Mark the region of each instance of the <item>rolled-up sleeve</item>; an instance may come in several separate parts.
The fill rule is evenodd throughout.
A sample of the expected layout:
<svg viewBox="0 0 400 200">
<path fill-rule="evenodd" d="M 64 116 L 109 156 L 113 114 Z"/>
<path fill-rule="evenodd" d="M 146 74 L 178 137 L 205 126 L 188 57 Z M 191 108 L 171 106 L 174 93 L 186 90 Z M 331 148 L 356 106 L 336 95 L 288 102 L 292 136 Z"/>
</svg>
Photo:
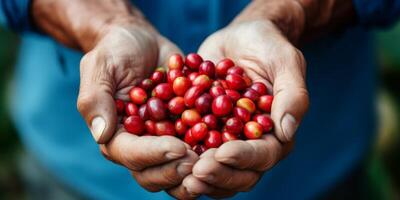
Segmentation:
<svg viewBox="0 0 400 200">
<path fill-rule="evenodd" d="M 32 30 L 33 28 L 30 17 L 31 16 L 30 14 L 31 0 L 0 0 L 0 21 L 1 25 L 3 25 L 15 31 L 20 32 L 26 31 L 28 30 Z"/>
<path fill-rule="evenodd" d="M 359 23 L 364 26 L 371 27 L 386 27 L 391 25 L 395 23 L 398 19 L 400 15 L 400 0 L 352 0 L 359 19 Z"/>
</svg>

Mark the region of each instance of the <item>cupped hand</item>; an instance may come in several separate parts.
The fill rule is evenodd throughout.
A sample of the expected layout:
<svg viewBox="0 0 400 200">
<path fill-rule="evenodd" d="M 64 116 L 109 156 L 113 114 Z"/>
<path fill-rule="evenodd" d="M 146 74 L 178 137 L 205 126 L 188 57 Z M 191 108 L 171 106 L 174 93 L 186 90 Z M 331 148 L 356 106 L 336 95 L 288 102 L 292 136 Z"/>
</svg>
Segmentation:
<svg viewBox="0 0 400 200">
<path fill-rule="evenodd" d="M 199 52 L 204 58 L 217 62 L 224 58 L 231 58 L 239 66 L 243 67 L 247 75 L 255 82 L 262 82 L 266 84 L 274 96 L 271 112 L 271 116 L 274 122 L 274 134 L 269 134 L 258 140 L 236 141 L 226 143 L 217 149 L 211 149 L 203 155 L 193 168 L 193 174 L 184 179 L 183 184 L 192 195 L 206 194 L 212 197 L 227 197 L 242 191 L 247 191 L 253 187 L 265 171 L 272 167 L 287 155 L 293 146 L 295 133 L 299 124 L 308 108 L 309 101 L 305 81 L 306 64 L 302 53 L 294 47 L 272 22 L 264 20 L 234 23 L 208 37 L 200 47 Z"/>
<path fill-rule="evenodd" d="M 177 138 L 165 136 L 164 137 L 144 136 L 140 137 L 126 132 L 121 125 L 118 125 L 118 118 L 115 106 L 115 98 L 128 100 L 128 90 L 148 75 L 157 66 L 164 66 L 169 56 L 180 51 L 176 46 L 158 33 L 151 27 L 141 24 L 126 24 L 122 25 L 114 25 L 102 31 L 101 37 L 95 47 L 82 58 L 80 67 L 81 75 L 80 89 L 78 100 L 78 109 L 86 121 L 96 141 L 101 144 L 101 151 L 107 158 L 128 168 L 136 180 L 141 186 L 150 191 L 168 190 L 174 188 L 174 196 L 179 198 L 186 194 L 182 188 L 181 183 L 184 177 L 191 173 L 192 167 L 199 158 L 190 148 Z"/>
</svg>

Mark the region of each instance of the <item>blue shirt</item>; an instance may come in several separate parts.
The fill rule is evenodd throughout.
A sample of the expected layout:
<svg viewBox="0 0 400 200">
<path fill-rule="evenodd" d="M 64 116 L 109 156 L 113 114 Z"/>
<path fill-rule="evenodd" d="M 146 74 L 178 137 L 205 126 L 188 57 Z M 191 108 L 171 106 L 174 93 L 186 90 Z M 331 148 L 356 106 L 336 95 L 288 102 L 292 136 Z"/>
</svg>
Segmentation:
<svg viewBox="0 0 400 200">
<path fill-rule="evenodd" d="M 376 67 L 369 34 L 365 28 L 388 25 L 396 19 L 400 10 L 400 0 L 353 0 L 361 26 L 351 27 L 342 33 L 319 39 L 302 48 L 308 63 L 308 73 L 307 82 L 311 98 L 311 107 L 297 134 L 296 148 L 288 157 L 271 170 L 267 172 L 251 192 L 238 194 L 235 198 L 302 199 L 315 197 L 327 191 L 343 178 L 363 159 L 370 148 L 375 136 L 374 102 L 376 78 Z M 141 188 L 131 177 L 127 170 L 108 161 L 102 157 L 84 122 L 76 108 L 79 83 L 79 63 L 82 53 L 65 47 L 48 36 L 37 34 L 29 21 L 30 0 L 0 0 L 0 22 L 21 34 L 22 40 L 15 76 L 15 82 L 12 97 L 12 113 L 22 140 L 28 151 L 35 155 L 48 170 L 57 178 L 88 197 L 99 199 L 123 199 L 127 198 L 146 199 L 170 199 L 164 192 L 150 193 Z M 208 35 L 227 24 L 249 1 L 238 0 L 233 3 L 227 0 L 196 0 L 190 1 L 180 0 L 168 1 L 156 0 L 152 1 L 138 0 L 134 2 L 160 31 L 187 52 L 194 51 Z M 171 11 L 178 8 L 179 12 Z"/>
</svg>

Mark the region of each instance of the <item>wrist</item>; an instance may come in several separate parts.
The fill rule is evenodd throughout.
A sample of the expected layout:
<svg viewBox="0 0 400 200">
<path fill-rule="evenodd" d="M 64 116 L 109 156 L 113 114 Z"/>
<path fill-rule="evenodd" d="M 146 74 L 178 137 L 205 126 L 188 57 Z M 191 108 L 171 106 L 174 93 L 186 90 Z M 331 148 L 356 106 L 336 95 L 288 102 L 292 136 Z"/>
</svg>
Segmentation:
<svg viewBox="0 0 400 200">
<path fill-rule="evenodd" d="M 280 32 L 287 37 L 287 39 L 296 44 L 303 33 L 305 28 L 305 24 L 306 14 L 303 8 L 302 4 L 295 0 L 253 0 L 235 19 L 232 23 L 239 23 L 249 21 L 259 21 L 261 20 L 268 21 L 275 25 Z"/>
<path fill-rule="evenodd" d="M 114 27 L 121 26 L 135 25 L 142 26 L 151 27 L 146 21 L 141 13 L 130 4 L 123 0 L 104 0 L 99 2 L 98 0 L 87 0 L 83 1 L 79 0 L 60 0 L 56 1 L 50 0 L 34 0 L 32 3 L 32 14 L 33 20 L 39 29 L 53 37 L 58 41 L 68 46 L 80 49 L 85 52 L 90 51 L 105 34 Z"/>
</svg>

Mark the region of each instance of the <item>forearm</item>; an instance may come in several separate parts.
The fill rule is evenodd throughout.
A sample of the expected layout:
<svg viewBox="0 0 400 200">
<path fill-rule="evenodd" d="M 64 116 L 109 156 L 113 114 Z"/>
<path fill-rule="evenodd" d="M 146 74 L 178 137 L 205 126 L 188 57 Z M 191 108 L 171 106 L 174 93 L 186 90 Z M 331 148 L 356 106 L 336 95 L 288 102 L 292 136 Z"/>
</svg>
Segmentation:
<svg viewBox="0 0 400 200">
<path fill-rule="evenodd" d="M 279 29 L 294 43 L 308 39 L 324 33 L 332 31 L 351 23 L 355 21 L 355 13 L 352 5 L 352 1 L 348 0 L 255 0 L 251 3 L 250 3 L 234 21 L 233 23 L 252 20 L 269 20 L 278 26 Z"/>
<path fill-rule="evenodd" d="M 82 50 L 86 52 L 92 49 L 104 32 L 115 24 L 122 24 L 126 23 L 137 24 L 145 26 L 149 26 L 145 21 L 141 13 L 132 6 L 128 1 L 122 0 L 55 0 L 33 0 L 32 7 L 32 15 L 34 23 L 39 29 L 53 37 L 60 42 L 68 46 Z"/>
</svg>

